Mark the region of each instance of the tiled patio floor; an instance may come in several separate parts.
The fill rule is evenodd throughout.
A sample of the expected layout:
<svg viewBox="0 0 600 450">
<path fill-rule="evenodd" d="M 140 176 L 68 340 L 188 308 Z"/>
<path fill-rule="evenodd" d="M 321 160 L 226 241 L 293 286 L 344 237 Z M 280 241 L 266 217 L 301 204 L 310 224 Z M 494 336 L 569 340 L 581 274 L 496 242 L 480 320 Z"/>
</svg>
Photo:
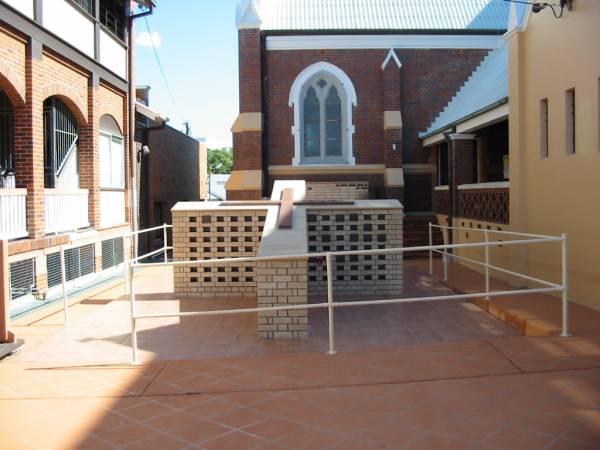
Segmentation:
<svg viewBox="0 0 600 450">
<path fill-rule="evenodd" d="M 139 366 L 113 363 L 129 359 L 127 301 L 105 301 L 122 295 L 122 286 L 95 297 L 72 310 L 72 325 L 64 332 L 60 314 L 37 320 L 28 327 L 22 319 L 15 331 L 29 341 L 22 352 L 0 362 L 0 449 L 254 449 L 600 449 L 600 333 L 568 338 L 521 336 L 468 303 L 434 304 L 439 310 L 420 305 L 398 310 L 364 310 L 360 320 L 350 314 L 335 315 L 339 354 L 325 355 L 326 337 L 318 328 L 325 325 L 324 317 L 315 317 L 313 338 L 302 342 L 256 344 L 253 319 L 184 322 L 162 320 L 144 325 L 141 335 L 145 359 L 156 359 Z M 140 279 L 139 289 L 146 297 L 141 306 L 156 311 L 171 308 L 175 302 L 165 302 L 169 288 L 157 274 L 148 274 Z M 410 272 L 415 288 L 423 291 L 447 289 L 417 271 Z M 429 326 L 422 336 L 414 326 Z M 190 308 L 186 301 L 176 307 Z M 167 358 L 171 350 L 177 358 Z"/>
<path fill-rule="evenodd" d="M 338 308 L 335 312 L 335 329 L 336 349 L 343 351 L 351 349 L 479 339 L 504 335 L 518 335 L 517 331 L 507 326 L 468 301 L 444 301 L 368 307 Z M 71 307 L 71 324 L 66 330 L 63 326 L 63 316 L 60 312 L 33 322 L 24 317 L 15 328 L 16 334 L 27 339 L 25 351 L 13 358 L 29 362 L 93 364 L 124 363 L 131 360 L 129 306 L 122 284 Z M 261 340 L 256 335 L 256 314 L 184 318 L 147 319 L 138 323 L 138 337 L 142 360 L 199 358 L 209 356 L 241 355 L 304 351 L 324 352 L 328 348 L 327 319 L 326 310 L 309 310 L 309 339 Z M 162 269 L 151 269 L 135 277 L 139 312 L 187 311 L 251 307 L 257 306 L 255 299 L 242 299 L 176 300 L 173 295 L 171 273 Z M 406 296 L 442 295 L 453 293 L 448 288 L 426 274 L 419 268 L 409 265 L 405 270 Z"/>
</svg>

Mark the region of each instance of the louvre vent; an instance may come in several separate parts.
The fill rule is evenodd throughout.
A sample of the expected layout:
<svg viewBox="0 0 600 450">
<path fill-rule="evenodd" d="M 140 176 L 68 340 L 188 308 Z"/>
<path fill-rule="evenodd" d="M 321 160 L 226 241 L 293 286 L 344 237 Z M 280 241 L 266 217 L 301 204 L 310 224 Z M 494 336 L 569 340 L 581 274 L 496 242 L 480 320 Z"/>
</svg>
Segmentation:
<svg viewBox="0 0 600 450">
<path fill-rule="evenodd" d="M 65 250 L 65 264 L 66 280 L 71 281 L 94 272 L 94 263 L 95 255 L 93 243 L 82 247 Z M 60 252 L 47 255 L 47 265 L 48 287 L 53 287 L 61 284 L 61 271 Z"/>
<path fill-rule="evenodd" d="M 106 240 L 102 242 L 102 270 L 105 270 L 123 263 L 124 259 L 124 249 L 123 238 L 117 238 Z"/>
<path fill-rule="evenodd" d="M 10 264 L 10 284 L 11 300 L 14 300 L 24 296 L 30 295 L 36 292 L 35 260 L 36 259 L 28 259 L 16 262 Z"/>
</svg>

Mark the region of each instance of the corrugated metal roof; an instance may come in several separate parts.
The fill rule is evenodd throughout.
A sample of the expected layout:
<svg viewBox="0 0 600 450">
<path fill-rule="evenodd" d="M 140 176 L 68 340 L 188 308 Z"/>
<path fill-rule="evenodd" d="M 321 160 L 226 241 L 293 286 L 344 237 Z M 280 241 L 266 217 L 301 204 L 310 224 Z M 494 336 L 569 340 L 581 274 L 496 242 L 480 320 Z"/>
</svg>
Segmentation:
<svg viewBox="0 0 600 450">
<path fill-rule="evenodd" d="M 266 30 L 506 30 L 508 22 L 509 4 L 502 0 L 259 0 L 255 0 L 262 22 L 261 29 Z M 250 3 L 246 0 L 242 5 Z"/>
<path fill-rule="evenodd" d="M 421 138 L 441 131 L 458 122 L 508 98 L 508 46 L 505 42 L 503 45 L 486 56 L 480 65 L 473 73 L 445 108 L 433 122 L 426 132 L 422 133 Z"/>
</svg>

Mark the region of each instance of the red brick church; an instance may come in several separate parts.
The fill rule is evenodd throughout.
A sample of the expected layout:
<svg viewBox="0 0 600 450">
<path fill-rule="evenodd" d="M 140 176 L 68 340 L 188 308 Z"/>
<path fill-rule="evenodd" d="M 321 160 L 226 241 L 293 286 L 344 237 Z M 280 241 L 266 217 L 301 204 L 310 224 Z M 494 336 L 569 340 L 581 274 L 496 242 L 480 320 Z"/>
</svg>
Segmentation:
<svg viewBox="0 0 600 450">
<path fill-rule="evenodd" d="M 328 183 L 340 187 L 340 195 L 348 195 L 348 187 L 355 187 L 370 198 L 397 198 L 403 203 L 407 216 L 425 216 L 432 211 L 432 190 L 437 180 L 436 167 L 430 151 L 424 149 L 419 134 L 428 128 L 489 52 L 500 45 L 508 23 L 509 5 L 501 0 L 365 0 L 350 2 L 343 0 L 243 0 L 238 7 L 236 24 L 239 31 L 239 85 L 240 113 L 233 126 L 234 166 L 227 188 L 227 199 L 257 199 L 268 196 L 276 179 L 305 179 L 308 187 Z"/>
</svg>

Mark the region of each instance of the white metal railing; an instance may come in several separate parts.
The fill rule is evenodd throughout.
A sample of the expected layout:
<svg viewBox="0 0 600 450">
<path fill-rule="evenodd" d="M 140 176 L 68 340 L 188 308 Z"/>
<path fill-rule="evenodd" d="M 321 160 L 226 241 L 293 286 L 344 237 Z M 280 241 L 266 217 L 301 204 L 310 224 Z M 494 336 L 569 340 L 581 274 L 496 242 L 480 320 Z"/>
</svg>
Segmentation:
<svg viewBox="0 0 600 450">
<path fill-rule="evenodd" d="M 89 226 L 88 211 L 88 197 L 89 193 L 87 189 L 70 190 L 52 189 L 45 189 L 45 233 L 57 233 L 61 232 L 72 231 Z"/>
<path fill-rule="evenodd" d="M 431 301 L 461 299 L 487 298 L 538 293 L 562 292 L 563 298 L 562 336 L 568 336 L 568 306 L 567 293 L 568 289 L 566 264 L 567 236 L 548 236 L 520 233 L 502 232 L 528 238 L 508 241 L 492 241 L 487 238 L 483 242 L 456 244 L 431 245 L 432 236 L 431 229 L 434 225 L 430 224 L 430 245 L 426 246 L 327 252 L 255 257 L 230 258 L 203 260 L 167 261 L 160 263 L 140 264 L 141 256 L 128 263 L 131 330 L 132 364 L 138 364 L 137 321 L 142 319 L 204 316 L 255 313 L 271 311 L 303 310 L 323 308 L 328 310 L 328 325 L 329 343 L 328 354 L 335 354 L 334 333 L 334 308 Z M 306 259 L 316 257 L 326 258 L 327 268 L 327 302 L 308 304 L 204 311 L 182 312 L 173 312 L 138 314 L 136 308 L 135 283 L 135 272 L 137 268 L 148 267 L 169 267 L 221 265 L 230 263 Z M 333 292 L 333 256 L 360 255 L 401 254 L 412 252 L 430 251 L 430 262 L 432 259 L 432 252 L 441 252 L 445 257 L 445 274 L 447 279 L 447 260 L 448 250 L 462 248 L 486 248 L 486 292 L 419 297 L 388 299 L 335 302 Z M 489 265 L 489 248 L 494 247 L 536 244 L 550 242 L 562 242 L 562 284 L 557 284 Z M 540 282 L 546 287 L 494 291 L 490 289 L 489 272 L 490 268 L 508 272 L 532 281 Z M 154 252 L 167 251 L 166 247 Z M 433 276 L 432 261 L 430 271 Z"/>
<path fill-rule="evenodd" d="M 134 248 L 134 242 L 140 234 L 161 230 L 163 233 L 163 240 L 164 244 L 162 248 L 156 250 L 136 257 L 130 258 L 128 252 L 124 247 L 124 259 L 123 266 L 124 270 L 123 275 L 126 290 L 129 290 L 129 268 L 131 264 L 142 260 L 160 253 L 163 253 L 164 262 L 168 260 L 168 250 L 172 250 L 172 247 L 168 246 L 168 230 L 172 225 L 163 224 L 163 225 L 147 229 L 134 231 L 123 233 L 108 237 L 104 236 L 91 241 L 86 242 L 87 244 L 100 242 L 107 239 L 116 239 L 121 238 L 130 240 L 129 252 Z M 64 321 L 65 325 L 69 325 L 69 310 L 67 288 L 67 282 L 65 268 L 65 250 L 81 246 L 80 242 L 66 245 L 60 247 L 61 276 L 62 294 Z"/>
<path fill-rule="evenodd" d="M 433 276 L 433 252 L 442 254 L 443 266 L 443 280 L 448 281 L 448 263 L 451 258 L 464 261 L 484 267 L 485 286 L 484 299 L 488 301 L 493 296 L 490 287 L 490 269 L 532 282 L 554 288 L 560 288 L 562 295 L 562 329 L 561 336 L 568 337 L 568 266 L 567 237 L 564 233 L 559 237 L 537 234 L 497 230 L 460 227 L 451 227 L 429 223 L 429 273 Z M 490 241 L 490 234 L 509 236 L 528 237 L 530 243 L 561 241 L 561 268 L 562 284 L 558 285 L 541 279 L 499 267 L 490 263 L 490 243 L 499 242 L 498 246 L 510 245 L 515 242 L 526 242 L 524 241 Z M 448 243 L 448 232 L 454 230 L 483 233 L 484 241 L 484 263 L 461 255 L 449 254 L 447 248 L 462 248 L 469 244 L 444 245 L 444 249 L 436 249 L 432 244 L 434 227 L 442 230 L 444 244 Z"/>
<path fill-rule="evenodd" d="M 27 189 L 0 189 L 0 239 L 8 240 L 26 237 L 28 234 L 26 223 L 26 207 Z"/>
</svg>

